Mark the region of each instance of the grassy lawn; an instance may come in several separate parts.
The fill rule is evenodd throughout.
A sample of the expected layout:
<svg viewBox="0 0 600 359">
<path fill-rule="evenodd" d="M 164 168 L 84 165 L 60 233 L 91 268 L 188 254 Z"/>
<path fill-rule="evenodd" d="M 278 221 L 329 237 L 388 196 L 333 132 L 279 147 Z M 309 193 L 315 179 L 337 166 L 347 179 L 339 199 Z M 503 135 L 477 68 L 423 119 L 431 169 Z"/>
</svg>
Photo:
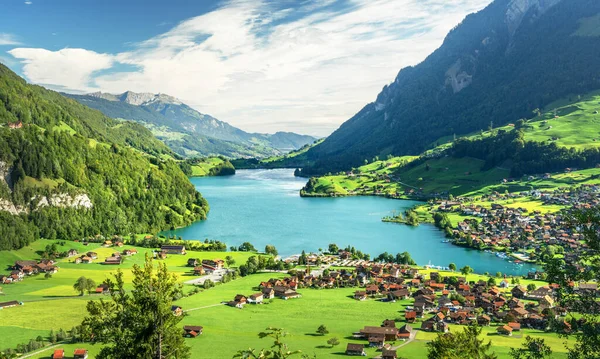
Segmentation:
<svg viewBox="0 0 600 359">
<path fill-rule="evenodd" d="M 217 157 L 211 157 L 205 159 L 201 162 L 197 163 L 197 164 L 192 166 L 192 176 L 199 177 L 208 176 L 212 168 L 216 167 L 224 162 L 223 160 Z"/>
</svg>

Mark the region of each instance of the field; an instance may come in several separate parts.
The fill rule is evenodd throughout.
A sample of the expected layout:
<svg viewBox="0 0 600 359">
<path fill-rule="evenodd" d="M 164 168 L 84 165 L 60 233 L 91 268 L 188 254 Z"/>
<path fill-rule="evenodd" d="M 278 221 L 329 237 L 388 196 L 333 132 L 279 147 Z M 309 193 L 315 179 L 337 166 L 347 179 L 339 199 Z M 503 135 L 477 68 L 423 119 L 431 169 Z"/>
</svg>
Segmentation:
<svg viewBox="0 0 600 359">
<path fill-rule="evenodd" d="M 291 349 L 299 349 L 308 354 L 314 354 L 319 358 L 334 358 L 342 354 L 348 342 L 361 343 L 350 336 L 366 325 L 379 326 L 384 319 L 397 319 L 402 323 L 404 309 L 411 301 L 383 302 L 371 299 L 361 302 L 351 299 L 355 288 L 325 289 L 299 289 L 302 298 L 287 300 L 275 299 L 262 305 L 248 305 L 242 310 L 222 305 L 222 301 L 228 301 L 238 294 L 249 295 L 257 291 L 256 284 L 274 277 L 284 277 L 279 273 L 261 273 L 238 279 L 176 301 L 187 312 L 182 324 L 204 326 L 204 334 L 198 338 L 185 340 L 192 347 L 193 358 L 231 358 L 236 351 L 245 348 L 265 348 L 273 344 L 267 339 L 259 339 L 257 334 L 268 327 L 281 327 L 291 334 L 285 338 Z M 61 269 L 48 280 L 40 276 L 27 278 L 22 282 L 5 286 L 2 301 L 15 300 L 23 301 L 25 305 L 0 310 L 0 348 L 13 347 L 38 336 L 46 337 L 51 329 L 68 329 L 79 324 L 86 314 L 85 306 L 88 300 L 99 299 L 102 295 L 89 295 L 79 296 L 71 286 L 79 276 L 90 277 L 99 283 L 117 268 L 96 264 L 73 264 L 69 258 L 58 263 Z M 509 348 L 519 346 L 525 335 L 544 337 L 554 350 L 556 358 L 565 358 L 563 340 L 551 334 L 526 330 L 509 338 L 496 335 L 494 326 L 485 328 L 484 335 L 493 342 L 493 348 L 500 358 L 508 358 Z M 252 254 L 235 252 L 191 252 L 184 256 L 171 254 L 165 261 L 171 271 L 177 273 L 181 282 L 191 278 L 187 274 L 190 268 L 185 266 L 187 258 L 222 258 L 231 254 L 239 264 L 243 262 Z M 41 250 L 51 241 L 41 240 L 26 248 L 10 252 L 0 252 L 0 262 L 3 268 L 19 259 L 37 258 Z M 435 334 L 419 331 L 415 340 L 398 350 L 399 355 L 409 358 L 421 358 L 426 356 L 426 342 L 434 338 Z M 103 248 L 96 244 L 85 246 L 79 243 L 67 242 L 61 250 L 74 248 L 82 252 L 92 250 L 98 252 L 101 260 L 113 252 L 114 248 Z M 124 269 L 126 280 L 131 281 L 130 267 L 142 263 L 144 255 L 150 249 L 138 248 L 140 254 L 128 258 L 120 267 Z M 86 344 L 61 344 L 69 354 L 75 347 L 84 347 L 90 350 L 91 359 L 101 348 L 97 345 Z M 325 336 L 315 335 L 316 328 L 323 323 L 331 332 Z M 332 348 L 327 345 L 326 340 L 336 336 L 342 344 Z M 54 348 L 49 348 L 31 358 L 47 358 Z M 480 275 L 469 275 L 468 280 L 488 279 Z M 372 349 L 367 349 L 368 357 L 374 357 L 379 354 Z M 462 330 L 456 326 L 451 326 L 451 330 Z M 526 285 L 532 282 L 523 280 L 521 284 Z M 426 276 L 430 270 L 421 270 Z M 458 273 L 446 273 L 443 275 L 458 275 Z M 421 325 L 417 323 L 413 326 L 417 328 Z"/>
<path fill-rule="evenodd" d="M 210 174 L 210 170 L 225 162 L 221 158 L 215 157 L 211 157 L 203 160 L 197 163 L 192 166 L 192 177 L 198 177 L 207 176 Z"/>
</svg>

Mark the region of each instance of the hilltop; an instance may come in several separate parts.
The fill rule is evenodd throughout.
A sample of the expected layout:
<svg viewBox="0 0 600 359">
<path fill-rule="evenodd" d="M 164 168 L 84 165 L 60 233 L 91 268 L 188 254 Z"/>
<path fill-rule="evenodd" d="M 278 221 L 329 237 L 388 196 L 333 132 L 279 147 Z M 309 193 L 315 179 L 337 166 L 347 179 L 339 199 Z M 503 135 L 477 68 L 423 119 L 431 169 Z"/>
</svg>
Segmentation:
<svg viewBox="0 0 600 359">
<path fill-rule="evenodd" d="M 600 37 L 595 30 L 600 22 L 600 2 L 592 0 L 526 0 L 497 0 L 481 11 L 468 16 L 448 34 L 441 47 L 416 66 L 402 69 L 392 83 L 384 87 L 374 102 L 367 105 L 318 146 L 307 152 L 309 163 L 304 169 L 306 176 L 349 170 L 376 156 L 384 158 L 388 155 L 416 155 L 426 150 L 431 143 L 445 136 L 461 136 L 493 126 L 503 126 L 520 118 L 529 116 L 533 110 L 574 94 L 585 94 L 598 88 L 597 52 L 600 47 Z"/>
<path fill-rule="evenodd" d="M 294 150 L 314 141 L 315 137 L 287 132 L 279 132 L 272 134 L 249 133 L 211 116 L 197 111 L 174 97 L 164 94 L 138 93 L 128 91 L 121 94 L 113 94 L 98 92 L 85 95 L 64 94 L 90 107 L 99 110 L 109 117 L 131 120 L 144 125 L 169 147 L 180 155 L 186 157 L 209 156 L 225 156 L 230 158 L 245 157 L 265 157 L 279 155 L 287 151 Z"/>
<path fill-rule="evenodd" d="M 207 218 L 208 206 L 206 200 L 198 193 L 173 159 L 174 153 L 142 126 L 131 122 L 115 120 L 52 91 L 28 84 L 5 66 L 0 65 L 0 221 L 0 249 L 20 248 L 37 237 L 75 239 L 88 235 L 142 232 L 151 232 L 186 225 L 194 221 Z"/>
</svg>

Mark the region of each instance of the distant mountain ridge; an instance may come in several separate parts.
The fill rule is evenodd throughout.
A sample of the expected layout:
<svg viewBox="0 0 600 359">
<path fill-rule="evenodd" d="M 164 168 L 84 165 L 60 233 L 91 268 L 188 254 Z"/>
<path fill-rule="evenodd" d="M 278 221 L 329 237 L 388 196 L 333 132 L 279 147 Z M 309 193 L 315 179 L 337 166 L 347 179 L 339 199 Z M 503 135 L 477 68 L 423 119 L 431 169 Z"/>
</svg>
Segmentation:
<svg viewBox="0 0 600 359">
<path fill-rule="evenodd" d="M 448 34 L 442 45 L 420 64 L 402 69 L 392 83 L 385 86 L 376 99 L 343 124 L 321 144 L 307 151 L 308 165 L 303 173 L 307 175 L 348 170 L 376 157 L 410 155 L 416 155 L 433 146 L 435 141 L 444 136 L 461 135 L 495 126 L 499 126 L 530 116 L 533 110 L 570 95 L 582 94 L 600 88 L 600 2 L 593 0 L 496 0 L 479 12 L 468 16 Z"/>
<path fill-rule="evenodd" d="M 248 133 L 225 122 L 197 111 L 176 98 L 165 94 L 139 93 L 128 91 L 121 94 L 114 94 L 98 92 L 82 95 L 67 95 L 88 106 L 99 110 L 110 117 L 132 120 L 143 124 L 152 130 L 154 134 L 176 152 L 184 156 L 198 156 L 223 155 L 229 157 L 263 157 L 275 155 L 297 149 L 316 140 L 314 137 L 287 132 L 279 132 L 271 134 Z"/>
</svg>

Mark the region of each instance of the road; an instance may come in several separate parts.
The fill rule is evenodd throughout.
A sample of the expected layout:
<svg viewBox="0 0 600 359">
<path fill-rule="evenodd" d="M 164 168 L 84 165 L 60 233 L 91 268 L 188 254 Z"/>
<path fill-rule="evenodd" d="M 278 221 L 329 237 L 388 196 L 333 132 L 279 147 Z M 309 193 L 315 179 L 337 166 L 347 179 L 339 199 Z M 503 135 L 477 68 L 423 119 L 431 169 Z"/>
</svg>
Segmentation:
<svg viewBox="0 0 600 359">
<path fill-rule="evenodd" d="M 211 273 L 191 280 L 185 282 L 185 284 L 198 285 L 203 285 L 206 280 L 209 279 L 213 282 L 221 282 L 221 281 L 223 277 L 228 271 L 233 272 L 233 270 L 224 269 L 220 269 L 215 271 Z"/>
</svg>

